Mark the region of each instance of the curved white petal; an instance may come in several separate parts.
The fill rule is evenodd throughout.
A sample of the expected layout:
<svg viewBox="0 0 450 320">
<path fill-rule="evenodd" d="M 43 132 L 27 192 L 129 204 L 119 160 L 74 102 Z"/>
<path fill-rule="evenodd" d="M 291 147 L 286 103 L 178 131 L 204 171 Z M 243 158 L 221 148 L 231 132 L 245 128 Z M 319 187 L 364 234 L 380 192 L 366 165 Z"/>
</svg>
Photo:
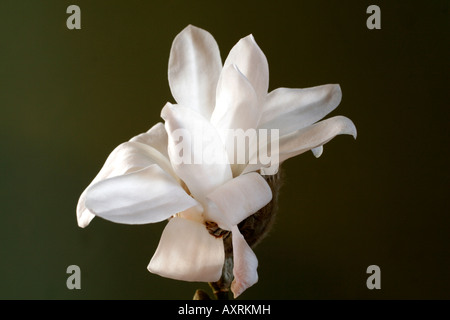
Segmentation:
<svg viewBox="0 0 450 320">
<path fill-rule="evenodd" d="M 255 172 L 241 175 L 229 181 L 212 192 L 207 197 L 208 209 L 206 213 L 206 219 L 217 223 L 221 229 L 231 230 L 232 226 L 236 225 L 249 216 L 253 214 L 270 202 L 272 198 L 272 193 L 268 184 L 262 176 Z"/>
<path fill-rule="evenodd" d="M 256 94 L 252 86 L 245 76 L 240 71 L 237 66 L 233 64 L 223 68 L 217 88 L 217 94 L 216 105 L 211 118 L 211 122 L 218 130 L 221 135 L 223 130 L 240 128 L 245 130 L 249 128 L 255 128 L 259 120 L 260 113 L 257 107 L 257 99 Z"/>
<path fill-rule="evenodd" d="M 128 224 L 144 224 L 162 221 L 179 212 L 194 206 L 198 205 L 198 202 L 188 195 L 178 183 L 177 181 L 164 171 L 158 165 L 155 164 L 138 171 L 104 180 L 99 182 L 88 188 L 86 196 L 86 207 L 96 215 L 113 222 Z"/>
<path fill-rule="evenodd" d="M 231 289 L 234 295 L 235 299 L 248 288 L 253 285 L 258 281 L 258 275 L 257 271 L 258 263 L 257 257 L 240 232 L 237 226 L 234 226 L 232 230 L 233 257 L 234 265 L 233 269 L 234 279 L 231 285 Z"/>
<path fill-rule="evenodd" d="M 77 206 L 77 217 L 78 225 L 83 228 L 86 227 L 95 216 L 85 205 L 86 193 L 89 187 L 102 180 L 140 170 L 153 164 L 157 164 L 173 176 L 176 177 L 168 159 L 157 150 L 151 146 L 138 142 L 132 141 L 123 143 L 114 149 L 108 157 L 105 163 L 97 175 L 89 185 L 83 192 L 80 197 Z"/>
<path fill-rule="evenodd" d="M 183 106 L 178 105 L 174 106 L 169 103 L 163 108 L 161 115 L 165 122 L 166 129 L 169 137 L 169 154 L 172 166 L 176 173 L 185 183 L 194 197 L 200 201 L 204 198 L 205 195 L 232 178 L 231 170 L 225 148 L 217 131 L 207 119 L 191 109 Z"/>
<path fill-rule="evenodd" d="M 222 70 L 217 89 L 217 95 L 216 106 L 211 117 L 211 122 L 217 129 L 221 138 L 227 149 L 228 158 L 230 161 L 232 170 L 234 176 L 238 175 L 239 159 L 237 152 L 245 152 L 242 147 L 238 149 L 234 141 L 237 133 L 242 132 L 242 137 L 248 129 L 256 129 L 261 114 L 258 107 L 256 94 L 251 84 L 239 70 L 235 64 L 226 67 Z M 246 155 L 240 155 L 242 158 Z"/>
<path fill-rule="evenodd" d="M 262 117 L 260 123 L 260 128 L 269 129 L 275 128 L 280 130 L 279 135 L 282 136 L 306 127 L 318 121 L 324 117 L 338 106 L 342 97 L 342 93 L 339 85 L 335 84 L 329 84 L 305 89 L 299 89 L 279 88 L 269 93 L 266 100 Z"/>
<path fill-rule="evenodd" d="M 217 281 L 221 276 L 224 260 L 224 251 L 223 240 L 220 238 L 216 238 L 209 233 L 204 224 L 182 218 L 174 217 L 169 222 L 165 228 L 162 235 L 157 249 L 148 266 L 149 271 L 161 276 L 178 280 L 189 281 L 212 282 Z"/>
<path fill-rule="evenodd" d="M 138 135 L 129 140 L 132 142 L 139 142 L 150 146 L 154 148 L 167 158 L 169 158 L 167 149 L 168 145 L 168 137 L 163 123 L 159 122 L 146 132 Z"/>
<path fill-rule="evenodd" d="M 310 150 L 313 150 L 314 155 L 320 155 L 321 147 L 336 136 L 342 134 L 352 135 L 356 139 L 357 132 L 356 128 L 351 120 L 343 116 L 335 116 L 284 136 L 279 139 L 279 150 L 278 155 L 273 155 L 271 165 L 281 164 L 284 161 L 290 158 Z M 255 164 L 249 164 L 242 173 L 246 173 L 259 170 L 265 166 L 259 163 Z M 267 155 L 267 151 L 260 149 L 259 152 L 265 152 Z M 266 148 L 270 148 L 270 144 L 264 147 Z"/>
<path fill-rule="evenodd" d="M 337 135 L 344 134 L 352 135 L 356 139 L 357 132 L 356 128 L 351 120 L 343 116 L 335 116 L 305 128 L 292 133 L 292 134 L 280 138 L 279 148 L 280 152 L 279 159 L 280 163 L 292 157 L 312 149 L 323 145 L 332 139 Z"/>
<path fill-rule="evenodd" d="M 173 96 L 178 103 L 194 109 L 209 119 L 214 106 L 215 98 L 215 92 L 222 65 L 219 48 L 213 37 L 209 32 L 191 25 L 189 25 L 176 36 L 173 42 L 170 54 L 168 76 L 170 88 Z"/>
<path fill-rule="evenodd" d="M 86 191 L 88 189 L 85 189 L 80 196 L 79 200 L 78 200 L 76 212 L 77 216 L 77 222 L 79 227 L 84 228 L 89 225 L 92 220 L 95 216 L 92 212 L 91 212 L 85 207 Z"/>
<path fill-rule="evenodd" d="M 266 57 L 255 41 L 253 34 L 241 39 L 231 50 L 224 64 L 224 68 L 234 63 L 249 81 L 252 85 L 257 95 L 259 101 L 262 102 L 267 95 L 269 83 L 269 72 L 268 63 Z"/>
<path fill-rule="evenodd" d="M 323 151 L 323 146 L 321 146 L 311 149 L 312 152 L 316 158 L 318 158 L 322 155 Z"/>
</svg>

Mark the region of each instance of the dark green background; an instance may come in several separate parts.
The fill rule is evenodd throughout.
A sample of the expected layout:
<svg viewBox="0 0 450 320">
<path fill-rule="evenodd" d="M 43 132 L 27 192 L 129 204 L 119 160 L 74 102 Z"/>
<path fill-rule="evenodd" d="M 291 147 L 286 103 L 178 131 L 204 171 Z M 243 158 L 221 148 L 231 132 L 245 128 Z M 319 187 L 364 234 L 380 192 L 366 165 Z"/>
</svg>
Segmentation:
<svg viewBox="0 0 450 320">
<path fill-rule="evenodd" d="M 108 155 L 118 144 L 146 130 L 159 120 L 160 107 L 172 99 L 167 80 L 167 66 L 172 39 L 187 25 L 193 24 L 211 32 L 219 44 L 223 59 L 240 38 L 252 33 L 268 58 L 270 69 L 270 90 L 281 86 L 301 88 L 330 83 L 340 83 L 344 99 L 332 115 L 345 114 L 357 125 L 358 139 L 342 135 L 327 144 L 321 159 L 307 153 L 284 163 L 286 178 L 280 198 L 280 210 L 273 231 L 255 250 L 259 260 L 260 281 L 241 296 L 245 299 L 450 299 L 449 200 L 449 110 L 449 23 L 448 1 L 216 1 L 56 1 L 19 1 L 1 0 L 0 5 L 0 209 L 0 299 L 190 299 L 197 288 L 208 288 L 205 284 L 181 282 L 163 278 L 148 272 L 146 267 L 157 245 L 164 223 L 140 226 L 119 225 L 96 218 L 87 229 L 77 228 L 75 208 L 80 194 L 97 173 Z M 66 289 L 66 267 L 72 264 L 80 265 L 82 273 L 82 290 Z M 382 30 L 368 30 L 366 9 L 371 3 L 381 6 Z M 81 7 L 82 30 L 68 30 L 66 9 L 72 3 Z M 381 290 L 368 290 L 366 268 L 373 263 L 381 267 Z"/>
</svg>

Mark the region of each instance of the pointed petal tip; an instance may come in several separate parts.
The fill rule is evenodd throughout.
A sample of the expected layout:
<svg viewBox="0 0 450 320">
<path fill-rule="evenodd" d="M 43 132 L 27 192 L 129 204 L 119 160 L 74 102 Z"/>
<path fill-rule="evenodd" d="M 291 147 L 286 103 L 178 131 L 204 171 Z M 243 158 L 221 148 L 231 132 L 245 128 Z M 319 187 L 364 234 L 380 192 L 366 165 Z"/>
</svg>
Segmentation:
<svg viewBox="0 0 450 320">
<path fill-rule="evenodd" d="M 323 146 L 321 146 L 311 149 L 312 152 L 315 157 L 318 158 L 322 155 L 323 151 Z"/>
<path fill-rule="evenodd" d="M 207 31 L 205 30 L 204 30 L 194 25 L 190 24 L 188 24 L 180 33 L 180 34 L 184 32 L 201 31 Z"/>
<path fill-rule="evenodd" d="M 76 213 L 77 223 L 80 228 L 86 228 L 95 216 L 92 212 L 87 209 L 85 204 L 86 200 L 86 189 L 81 195 L 77 204 Z"/>
<path fill-rule="evenodd" d="M 342 90 L 339 84 L 332 84 L 330 85 L 332 88 L 329 93 L 330 101 L 333 101 L 333 105 L 334 105 L 337 107 L 340 103 L 342 99 Z"/>
<path fill-rule="evenodd" d="M 78 221 L 78 225 L 80 228 L 84 228 L 88 226 L 88 223 L 83 223 L 85 222 Z"/>
<path fill-rule="evenodd" d="M 154 265 L 153 260 L 154 262 L 153 256 L 149 263 L 147 267 L 147 270 L 151 273 L 159 275 L 158 270 L 158 269 L 154 267 Z"/>
<path fill-rule="evenodd" d="M 238 298 L 246 289 L 246 287 L 238 283 L 234 280 L 233 281 L 231 285 L 231 288 L 230 288 L 233 294 L 234 299 Z M 258 280 L 259 279 L 256 279 L 256 283 L 255 281 L 252 285 L 256 284 Z"/>
<path fill-rule="evenodd" d="M 239 286 L 235 280 L 234 279 L 231 285 L 231 288 L 230 288 L 233 294 L 234 299 L 238 298 L 245 290 L 240 284 Z"/>
<path fill-rule="evenodd" d="M 205 34 L 210 35 L 210 32 L 202 28 L 196 26 L 192 24 L 188 24 L 179 34 L 179 35 L 185 33 L 190 33 Z"/>
<path fill-rule="evenodd" d="M 231 290 L 233 294 L 234 299 L 238 298 L 241 294 L 242 293 L 242 289 L 240 288 L 236 288 L 236 287 L 234 280 L 231 286 Z"/>
<path fill-rule="evenodd" d="M 347 134 L 353 136 L 354 139 L 358 138 L 357 137 L 357 131 L 356 127 L 352 121 L 352 120 L 344 116 L 336 116 L 336 117 L 339 121 L 338 123 L 340 127 L 340 134 Z"/>
<path fill-rule="evenodd" d="M 84 228 L 87 227 L 95 216 L 95 215 L 90 212 L 86 209 L 79 215 L 77 213 L 77 223 L 80 228 Z"/>
<path fill-rule="evenodd" d="M 168 116 L 169 118 L 168 112 L 170 112 L 171 111 L 173 107 L 172 103 L 168 102 L 166 102 L 166 103 L 162 109 L 160 115 L 163 120 L 167 121 Z"/>
<path fill-rule="evenodd" d="M 240 39 L 239 41 L 249 41 L 255 44 L 256 46 L 257 44 L 254 36 L 251 32 L 251 34 L 249 34 L 246 36 Z"/>
<path fill-rule="evenodd" d="M 349 130 L 349 134 L 352 135 L 355 140 L 357 139 L 357 131 L 356 127 L 353 122 L 349 119 L 351 125 L 350 126 Z"/>
<path fill-rule="evenodd" d="M 261 49 L 257 43 L 255 38 L 253 34 L 250 34 L 242 38 L 237 42 L 247 42 L 254 46 L 259 50 L 261 50 Z"/>
<path fill-rule="evenodd" d="M 334 89 L 337 94 L 339 94 L 342 98 L 342 90 L 340 84 L 333 84 Z"/>
</svg>

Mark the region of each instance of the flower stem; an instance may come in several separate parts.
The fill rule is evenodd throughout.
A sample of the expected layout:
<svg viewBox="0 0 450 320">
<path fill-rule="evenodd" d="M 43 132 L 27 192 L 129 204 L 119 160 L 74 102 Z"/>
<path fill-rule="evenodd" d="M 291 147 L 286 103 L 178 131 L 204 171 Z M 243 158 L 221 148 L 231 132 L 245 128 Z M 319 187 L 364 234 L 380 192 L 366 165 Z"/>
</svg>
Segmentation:
<svg viewBox="0 0 450 320">
<path fill-rule="evenodd" d="M 216 300 L 229 300 L 229 288 L 224 288 L 220 287 L 219 282 L 210 282 L 209 285 L 212 288 L 214 296 L 215 296 Z"/>
</svg>

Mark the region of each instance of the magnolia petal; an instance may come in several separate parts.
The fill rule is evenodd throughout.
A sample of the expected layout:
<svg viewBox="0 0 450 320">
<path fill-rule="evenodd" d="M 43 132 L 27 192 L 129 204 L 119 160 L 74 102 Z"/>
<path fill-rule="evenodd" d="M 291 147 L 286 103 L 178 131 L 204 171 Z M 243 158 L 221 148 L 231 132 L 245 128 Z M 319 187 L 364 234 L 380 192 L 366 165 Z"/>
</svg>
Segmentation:
<svg viewBox="0 0 450 320">
<path fill-rule="evenodd" d="M 191 25 L 189 25 L 176 36 L 173 42 L 170 54 L 169 63 L 168 76 L 170 88 L 173 96 L 178 103 L 194 109 L 209 119 L 214 106 L 215 98 L 215 92 L 222 65 L 219 48 L 214 38 L 209 32 Z"/>
<path fill-rule="evenodd" d="M 258 263 L 257 257 L 240 232 L 237 226 L 232 227 L 232 234 L 233 256 L 234 265 L 233 269 L 234 279 L 231 285 L 231 290 L 236 298 L 248 288 L 255 284 L 258 280 L 258 275 L 257 271 Z"/>
<path fill-rule="evenodd" d="M 300 89 L 279 88 L 269 93 L 265 104 L 259 127 L 266 129 L 280 129 L 279 133 L 280 137 L 295 131 L 306 127 L 318 121 L 324 117 L 338 106 L 342 97 L 342 93 L 339 85 L 335 84 L 329 84 L 310 88 Z"/>
<path fill-rule="evenodd" d="M 130 139 L 131 142 L 139 142 L 151 146 L 157 150 L 163 155 L 167 158 L 169 158 L 167 149 L 168 145 L 168 137 L 163 123 L 161 121 L 155 125 L 149 130 L 145 133 L 143 133 Z"/>
<path fill-rule="evenodd" d="M 255 91 L 250 83 L 247 79 L 240 71 L 236 65 L 233 64 L 223 68 L 217 87 L 216 105 L 211 118 L 211 123 L 218 129 L 220 134 L 227 129 L 241 129 L 256 128 L 260 114 L 257 108 L 257 99 Z"/>
<path fill-rule="evenodd" d="M 149 271 L 164 277 L 178 280 L 189 281 L 214 282 L 218 280 L 221 276 L 224 259 L 224 251 L 223 240 L 220 238 L 216 238 L 209 233 L 204 224 L 198 222 L 177 217 L 173 217 L 169 222 L 165 228 L 162 235 L 157 249 L 148 266 Z"/>
<path fill-rule="evenodd" d="M 266 97 L 268 91 L 269 81 L 269 72 L 268 63 L 266 57 L 255 41 L 253 34 L 241 39 L 231 50 L 224 64 L 224 68 L 235 63 L 241 72 L 242 72 L 252 85 L 260 102 Z"/>
<path fill-rule="evenodd" d="M 352 135 L 356 140 L 357 132 L 355 126 L 351 120 L 343 116 L 335 116 L 295 132 L 284 137 L 280 138 L 279 147 L 280 152 L 279 157 L 279 161 L 280 163 L 292 157 L 312 149 L 322 146 L 336 136 L 342 134 Z"/>
<path fill-rule="evenodd" d="M 347 134 L 351 135 L 356 139 L 357 132 L 356 128 L 351 120 L 343 116 L 335 116 L 284 136 L 279 139 L 278 154 L 271 154 L 271 161 L 269 165 L 275 168 L 284 161 L 290 158 L 310 150 L 312 150 L 315 156 L 319 156 L 323 150 L 323 145 L 338 135 L 343 134 Z M 243 174 L 259 170 L 269 166 L 259 163 L 248 164 L 243 171 Z M 258 151 L 267 154 L 268 154 L 266 148 L 271 148 L 270 143 L 262 148 Z M 262 172 L 272 174 L 276 173 L 276 170 L 271 169 L 270 171 L 262 170 Z"/>
<path fill-rule="evenodd" d="M 77 206 L 77 217 L 78 225 L 83 228 L 86 227 L 95 216 L 92 212 L 87 209 L 85 204 L 86 198 L 86 191 L 93 185 L 100 181 L 113 177 L 137 171 L 156 163 L 162 168 L 175 177 L 176 176 L 171 167 L 169 160 L 156 149 L 148 145 L 138 142 L 133 141 L 123 143 L 114 149 L 108 157 L 105 163 L 97 175 L 89 185 L 83 192 L 80 197 Z"/>
<path fill-rule="evenodd" d="M 89 188 L 86 195 L 86 207 L 96 215 L 116 223 L 133 224 L 142 224 L 158 222 L 164 220 L 177 213 L 199 204 L 198 202 L 188 195 L 178 183 L 168 174 L 157 165 L 153 165 L 138 171 L 100 181 Z"/>
<path fill-rule="evenodd" d="M 312 152 L 315 157 L 318 158 L 322 155 L 323 151 L 323 146 L 321 146 L 311 149 Z"/>
<path fill-rule="evenodd" d="M 178 105 L 174 106 L 169 103 L 163 109 L 161 115 L 165 122 L 166 129 L 169 137 L 169 145 L 168 150 L 173 169 L 176 173 L 184 182 L 193 196 L 201 202 L 205 195 L 232 178 L 231 170 L 225 148 L 217 131 L 207 119 L 191 109 L 183 106 Z"/>
<path fill-rule="evenodd" d="M 82 193 L 78 201 L 77 206 L 76 212 L 77 216 L 77 222 L 79 227 L 84 228 L 89 225 L 92 220 L 95 216 L 93 213 L 88 210 L 85 206 L 86 193 L 87 189 L 85 189 Z"/>
<path fill-rule="evenodd" d="M 207 197 L 208 209 L 206 213 L 206 219 L 217 223 L 221 229 L 231 230 L 232 226 L 236 225 L 249 216 L 253 214 L 270 202 L 272 198 L 272 192 L 266 180 L 259 173 L 253 172 L 251 173 L 239 176 L 227 182 L 212 192 Z"/>
<path fill-rule="evenodd" d="M 247 129 L 255 129 L 259 121 L 260 113 L 258 107 L 256 94 L 251 84 L 239 70 L 235 64 L 224 67 L 218 84 L 216 106 L 211 117 L 211 122 L 217 129 L 221 138 L 227 149 L 228 159 L 230 160 L 233 176 L 237 176 L 239 172 L 238 167 L 240 161 L 237 154 L 238 151 L 243 152 L 242 148 L 238 149 L 234 141 L 235 137 L 241 132 L 243 137 Z M 238 155 L 242 158 L 246 155 Z"/>
</svg>

